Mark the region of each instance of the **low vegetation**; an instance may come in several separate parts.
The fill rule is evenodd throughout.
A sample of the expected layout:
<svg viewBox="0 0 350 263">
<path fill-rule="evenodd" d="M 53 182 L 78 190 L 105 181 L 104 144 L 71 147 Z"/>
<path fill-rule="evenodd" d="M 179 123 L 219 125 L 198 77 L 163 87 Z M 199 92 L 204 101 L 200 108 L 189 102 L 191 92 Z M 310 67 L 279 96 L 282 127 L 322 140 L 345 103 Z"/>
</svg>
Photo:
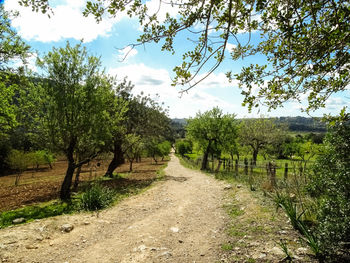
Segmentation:
<svg viewBox="0 0 350 263">
<path fill-rule="evenodd" d="M 348 247 L 350 234 L 349 227 L 350 212 L 348 203 L 350 190 L 348 182 L 349 158 L 349 141 L 350 128 L 347 115 L 343 115 L 341 119 L 336 119 L 331 122 L 328 133 L 323 140 L 313 140 L 314 134 L 295 135 L 282 126 L 272 129 L 264 129 L 263 125 L 270 127 L 276 124 L 265 125 L 269 120 L 253 120 L 237 122 L 237 136 L 232 136 L 221 145 L 217 143 L 214 148 L 210 145 L 209 154 L 202 149 L 208 149 L 208 142 L 191 139 L 191 119 L 187 127 L 189 136 L 178 141 L 176 151 L 186 161 L 187 166 L 200 168 L 214 174 L 218 178 L 233 182 L 238 181 L 246 183 L 252 191 L 259 190 L 276 203 L 276 206 L 286 213 L 294 229 L 302 235 L 301 241 L 307 245 L 320 262 L 346 262 L 350 257 L 350 251 Z M 279 246 L 286 252 L 286 258 L 291 258 L 286 244 L 282 242 Z M 186 141 L 192 141 L 193 147 L 184 147 Z M 210 156 L 205 167 L 202 163 L 206 155 Z M 231 209 L 228 213 L 234 216 L 237 210 Z M 247 129 L 248 122 L 250 127 L 261 127 L 257 128 Z M 201 118 L 197 116 L 197 122 Z"/>
</svg>

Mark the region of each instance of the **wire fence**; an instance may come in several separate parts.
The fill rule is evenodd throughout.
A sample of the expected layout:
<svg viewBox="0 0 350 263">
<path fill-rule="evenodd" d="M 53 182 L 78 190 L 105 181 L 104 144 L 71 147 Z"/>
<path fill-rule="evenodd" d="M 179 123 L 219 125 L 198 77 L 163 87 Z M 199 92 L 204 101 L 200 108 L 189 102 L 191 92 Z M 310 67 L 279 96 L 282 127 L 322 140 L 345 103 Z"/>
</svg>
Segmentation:
<svg viewBox="0 0 350 263">
<path fill-rule="evenodd" d="M 261 188 L 267 190 L 272 190 L 276 188 L 295 187 L 299 188 L 300 186 L 308 184 L 310 177 L 311 168 L 314 163 L 313 161 L 301 160 L 289 160 L 267 161 L 259 161 L 255 163 L 251 160 L 246 159 L 242 160 L 235 160 L 223 158 L 224 159 L 215 159 L 209 159 L 206 165 L 207 170 L 217 174 L 221 173 L 238 179 L 246 182 L 253 188 Z M 187 158 L 188 162 L 197 167 L 201 167 L 202 159 L 198 158 L 194 160 Z"/>
</svg>

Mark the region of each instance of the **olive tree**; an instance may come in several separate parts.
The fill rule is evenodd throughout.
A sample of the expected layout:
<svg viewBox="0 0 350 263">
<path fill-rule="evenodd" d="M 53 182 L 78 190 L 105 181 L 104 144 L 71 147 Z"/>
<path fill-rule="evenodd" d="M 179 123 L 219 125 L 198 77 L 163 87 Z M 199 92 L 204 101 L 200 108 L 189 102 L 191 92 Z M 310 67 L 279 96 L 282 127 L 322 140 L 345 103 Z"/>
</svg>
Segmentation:
<svg viewBox="0 0 350 263">
<path fill-rule="evenodd" d="M 103 150 L 106 141 L 110 135 L 108 127 L 109 117 L 107 110 L 110 105 L 111 91 L 111 84 L 100 69 L 100 62 L 99 58 L 92 56 L 88 56 L 86 50 L 81 43 L 73 47 L 68 42 L 65 48 L 55 48 L 38 61 L 38 63 L 44 73 L 43 79 L 41 85 L 38 85 L 37 94 L 40 122 L 51 142 L 52 147 L 56 150 L 62 151 L 65 155 L 68 161 L 68 165 L 65 177 L 61 187 L 60 196 L 61 200 L 66 200 L 70 198 L 70 190 L 72 179 L 75 169 L 88 162 Z M 75 155 L 83 145 L 86 154 L 83 159 L 76 160 Z"/>
<path fill-rule="evenodd" d="M 253 159 L 253 163 L 255 166 L 259 152 L 275 142 L 280 140 L 281 136 L 283 136 L 283 129 L 280 127 L 275 125 L 273 120 L 268 119 L 260 118 L 258 119 L 249 119 L 243 120 L 240 129 L 239 134 L 240 142 L 244 145 L 248 146 L 251 150 Z"/>
<path fill-rule="evenodd" d="M 207 111 L 203 113 L 199 112 L 194 118 L 190 118 L 186 127 L 187 134 L 193 142 L 197 142 L 200 148 L 203 152 L 203 158 L 201 166 L 201 170 L 205 170 L 207 166 L 208 157 L 210 153 L 217 153 L 222 150 L 226 143 L 234 143 L 234 141 L 237 137 L 237 125 L 235 119 L 235 115 L 231 114 L 225 114 L 218 108 L 216 107 L 211 110 Z"/>
<path fill-rule="evenodd" d="M 16 116 L 16 106 L 13 102 L 13 99 L 17 86 L 13 79 L 15 73 L 13 68 L 9 66 L 10 62 L 18 59 L 25 61 L 29 51 L 30 47 L 26 44 L 22 40 L 13 29 L 10 22 L 11 16 L 9 12 L 5 11 L 3 5 L 0 4 L 0 139 L 6 136 L 10 129 L 17 125 Z"/>
<path fill-rule="evenodd" d="M 131 94 L 133 87 L 131 83 L 124 80 L 124 82 L 120 83 L 118 92 L 117 93 L 120 98 L 127 103 L 127 108 L 124 113 L 122 125 L 116 126 L 115 124 L 112 135 L 112 141 L 110 144 L 109 150 L 114 154 L 106 172 L 106 176 L 112 176 L 115 169 L 119 166 L 124 163 L 125 154 L 128 150 L 128 146 L 133 145 L 128 143 L 128 136 L 132 135 L 140 137 L 144 143 L 148 140 L 152 140 L 153 137 L 160 138 L 166 137 L 171 130 L 170 127 L 170 121 L 165 112 L 159 104 L 148 96 L 140 95 L 135 96 Z"/>
</svg>

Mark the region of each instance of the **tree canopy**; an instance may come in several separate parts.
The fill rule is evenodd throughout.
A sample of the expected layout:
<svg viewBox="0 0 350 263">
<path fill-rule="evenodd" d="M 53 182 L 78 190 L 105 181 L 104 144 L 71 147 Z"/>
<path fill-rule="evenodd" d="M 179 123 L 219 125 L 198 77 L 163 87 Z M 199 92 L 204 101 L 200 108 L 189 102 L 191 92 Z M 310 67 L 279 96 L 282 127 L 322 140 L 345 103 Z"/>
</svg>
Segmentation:
<svg viewBox="0 0 350 263">
<path fill-rule="evenodd" d="M 235 121 L 235 116 L 231 114 L 223 114 L 222 110 L 216 107 L 209 111 L 202 113 L 197 113 L 195 117 L 188 120 L 188 125 L 186 126 L 186 130 L 189 137 L 195 142 L 197 142 L 200 148 L 204 154 L 201 168 L 202 170 L 206 169 L 208 156 L 210 154 L 215 154 L 219 156 L 222 150 L 229 144 L 235 144 L 235 140 L 237 136 L 237 125 Z"/>
<path fill-rule="evenodd" d="M 348 1 L 321 0 L 312 1 L 286 0 L 265 1 L 261 0 L 239 0 L 199 1 L 195 0 L 181 1 L 177 0 L 169 1 L 159 0 L 159 9 L 154 14 L 148 11 L 147 2 L 136 0 L 131 1 L 96 0 L 87 2 L 84 15 L 92 14 L 99 22 L 106 14 L 117 17 L 120 12 L 126 12 L 129 16 L 138 18 L 144 32 L 133 46 L 164 40 L 162 49 L 175 53 L 174 40 L 183 30 L 192 36 L 187 39 L 191 44 L 195 43 L 195 48 L 184 53 L 182 64 L 174 68 L 176 75 L 174 84 L 188 85 L 183 90 L 189 90 L 218 67 L 225 57 L 225 50 L 230 51 L 231 59 L 236 60 L 249 56 L 262 55 L 267 59 L 268 65 L 253 64 L 242 68 L 240 73 L 227 72 L 228 79 L 239 79 L 239 85 L 245 98 L 244 103 L 250 110 L 262 103 L 273 109 L 288 100 L 301 100 L 303 95 L 307 97 L 308 103 L 306 110 L 311 110 L 323 107 L 331 94 L 345 90 L 350 80 L 349 70 L 350 14 L 350 5 Z M 49 8 L 48 0 L 20 0 L 22 4 L 32 6 L 35 11 L 45 11 Z M 164 21 L 158 19 L 158 14 L 163 7 L 177 8 L 178 12 L 176 16 L 167 15 Z M 248 41 L 243 41 L 240 37 L 243 32 L 249 34 Z M 203 76 L 204 65 L 210 65 Z M 251 40 L 260 34 L 258 41 Z M 253 92 L 256 87 L 259 92 Z"/>
<path fill-rule="evenodd" d="M 265 148 L 270 144 L 272 144 L 280 139 L 284 131 L 280 127 L 276 126 L 272 120 L 261 118 L 257 119 L 249 119 L 242 121 L 242 124 L 240 128 L 240 141 L 241 143 L 250 147 L 252 152 L 253 159 L 253 163 L 256 164 L 258 154 L 261 150 Z"/>
<path fill-rule="evenodd" d="M 3 5 L 0 4 L 0 139 L 6 136 L 8 131 L 16 125 L 17 125 L 16 116 L 16 108 L 13 102 L 14 97 L 17 87 L 18 81 L 13 80 L 17 78 L 13 73 L 14 68 L 9 65 L 16 59 L 20 59 L 24 61 L 28 54 L 30 47 L 24 43 L 11 26 L 10 19 L 11 14 L 9 12 L 5 11 Z M 13 17 L 16 14 L 12 14 Z"/>
<path fill-rule="evenodd" d="M 74 170 L 90 160 L 94 156 L 104 148 L 105 143 L 111 135 L 108 126 L 110 116 L 107 111 L 108 107 L 113 106 L 109 103 L 112 96 L 112 85 L 109 80 L 100 69 L 100 62 L 98 58 L 93 56 L 88 56 L 85 48 L 80 44 L 73 47 L 68 42 L 65 48 L 55 48 L 41 59 L 37 63 L 46 73 L 43 79 L 42 84 L 37 86 L 37 93 L 35 97 L 37 99 L 38 111 L 40 122 L 47 136 L 50 140 L 54 150 L 63 152 L 68 160 L 68 166 L 66 174 L 61 190 L 61 199 L 65 200 L 70 198 L 70 187 Z M 75 160 L 75 155 L 79 155 L 79 160 Z M 84 152 L 84 159 L 81 158 Z"/>
</svg>

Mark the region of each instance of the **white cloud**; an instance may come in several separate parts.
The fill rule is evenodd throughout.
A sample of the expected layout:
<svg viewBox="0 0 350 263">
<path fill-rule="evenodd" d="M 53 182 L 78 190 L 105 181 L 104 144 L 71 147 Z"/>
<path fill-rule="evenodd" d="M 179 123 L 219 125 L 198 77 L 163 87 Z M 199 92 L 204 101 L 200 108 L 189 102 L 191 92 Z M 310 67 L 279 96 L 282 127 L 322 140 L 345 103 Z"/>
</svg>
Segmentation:
<svg viewBox="0 0 350 263">
<path fill-rule="evenodd" d="M 238 81 L 236 80 L 234 80 L 230 83 L 226 75 L 222 72 L 221 72 L 217 74 L 213 73 L 211 74 L 196 86 L 196 88 L 203 89 L 214 89 L 221 88 L 234 87 L 238 87 Z M 199 80 L 206 76 L 204 75 L 206 74 L 201 74 L 203 75 L 199 75 L 196 79 Z"/>
<path fill-rule="evenodd" d="M 150 16 L 154 15 L 155 13 L 157 16 L 157 21 L 161 23 L 165 21 L 167 12 L 170 16 L 171 17 L 176 17 L 179 11 L 179 9 L 177 5 L 171 6 L 173 5 L 157 0 L 149 0 L 151 1 L 147 1 L 146 4 L 148 10 L 147 14 Z"/>
<path fill-rule="evenodd" d="M 237 46 L 237 45 L 229 43 L 227 43 L 226 46 L 226 50 L 230 52 L 232 52 Z"/>
<path fill-rule="evenodd" d="M 18 68 L 24 66 L 28 67 L 26 68 L 34 72 L 38 72 L 38 68 L 36 66 L 37 54 L 33 53 L 30 53 L 28 57 L 27 56 L 26 61 L 25 65 L 21 59 L 15 59 L 10 62 L 11 67 L 14 68 Z"/>
<path fill-rule="evenodd" d="M 212 74 L 211 78 L 202 83 L 200 87 L 196 87 L 186 93 L 180 94 L 179 92 L 180 88 L 171 87 L 171 79 L 169 73 L 166 69 L 157 69 L 149 67 L 144 64 L 133 64 L 110 69 L 109 74 L 118 76 L 116 77 L 121 80 L 126 76 L 135 86 L 133 94 L 140 94 L 142 91 L 145 95 L 150 94 L 152 98 L 156 99 L 159 98 L 158 102 L 164 102 L 165 106 L 169 106 L 169 114 L 172 118 L 177 117 L 181 118 L 185 117 L 194 116 L 199 111 L 203 112 L 211 109 L 216 106 L 220 107 L 224 112 L 235 113 L 242 117 L 248 114 L 246 109 L 242 109 L 239 103 L 234 103 L 231 98 L 221 98 L 218 93 L 210 94 L 207 90 L 208 87 L 219 87 L 213 83 L 213 79 L 219 83 L 224 82 L 224 73 Z"/>
<path fill-rule="evenodd" d="M 132 57 L 136 56 L 138 52 L 136 49 L 129 46 L 126 47 L 120 50 L 118 50 L 118 60 L 126 62 L 127 61 Z"/>
<path fill-rule="evenodd" d="M 81 14 L 85 4 L 85 0 L 54 1 L 52 4 L 53 14 L 50 19 L 46 14 L 32 12 L 30 8 L 20 6 L 17 1 L 11 0 L 13 1 L 5 1 L 5 8 L 8 10 L 19 10 L 20 15 L 12 21 L 12 25 L 16 28 L 18 32 L 24 39 L 29 41 L 33 40 L 43 42 L 59 41 L 63 39 L 73 38 L 79 40 L 84 39 L 85 42 L 90 42 L 100 36 L 107 36 L 111 31 L 114 24 L 122 19 L 125 15 L 121 15 L 116 19 L 105 18 L 98 24 L 92 16 L 85 17 Z"/>
</svg>

